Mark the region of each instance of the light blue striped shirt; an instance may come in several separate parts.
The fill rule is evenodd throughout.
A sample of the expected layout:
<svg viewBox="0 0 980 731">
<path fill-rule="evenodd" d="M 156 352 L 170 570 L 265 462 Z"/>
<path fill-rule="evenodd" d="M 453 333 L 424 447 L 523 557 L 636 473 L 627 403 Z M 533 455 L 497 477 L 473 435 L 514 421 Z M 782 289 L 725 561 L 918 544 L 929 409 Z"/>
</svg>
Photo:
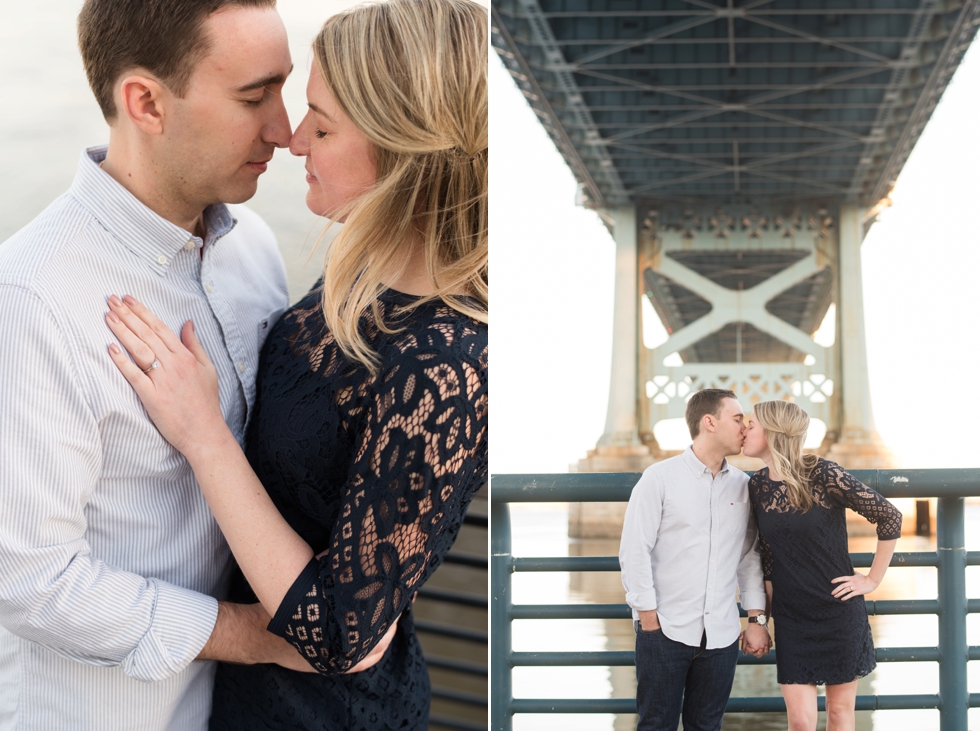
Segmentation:
<svg viewBox="0 0 980 731">
<path fill-rule="evenodd" d="M 106 351 L 113 338 L 104 321 L 108 295 L 130 293 L 142 300 L 176 332 L 189 317 L 218 371 L 223 414 L 241 442 L 252 403 L 259 350 L 274 320 L 287 304 L 286 273 L 271 230 L 246 207 L 217 205 L 206 209 L 207 238 L 203 241 L 152 212 L 97 166 L 105 154 L 105 147 L 84 151 L 72 188 L 0 247 L 0 638 L 0 730 L 205 730 L 210 710 L 213 663 L 193 661 L 211 634 L 231 555 L 184 458 L 161 437 Z"/>
</svg>

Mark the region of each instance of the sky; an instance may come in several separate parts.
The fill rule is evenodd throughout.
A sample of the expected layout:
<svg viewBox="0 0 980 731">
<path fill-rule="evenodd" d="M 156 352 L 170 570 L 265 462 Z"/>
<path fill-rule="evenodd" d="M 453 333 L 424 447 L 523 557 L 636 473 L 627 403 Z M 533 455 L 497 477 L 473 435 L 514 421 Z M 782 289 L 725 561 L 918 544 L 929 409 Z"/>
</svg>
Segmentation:
<svg viewBox="0 0 980 731">
<path fill-rule="evenodd" d="M 610 370 L 614 243 L 596 213 L 574 206 L 576 181 L 495 54 L 491 53 L 491 268 L 493 275 L 494 406 L 491 415 L 491 473 L 563 472 L 593 448 L 604 427 Z M 905 468 L 980 466 L 976 384 L 979 352 L 977 325 L 980 308 L 980 216 L 978 212 L 980 141 L 975 129 L 980 114 L 980 44 L 974 44 L 956 73 L 901 174 L 892 197 L 894 205 L 883 212 L 862 246 L 866 335 L 871 396 L 878 431 Z"/>
</svg>

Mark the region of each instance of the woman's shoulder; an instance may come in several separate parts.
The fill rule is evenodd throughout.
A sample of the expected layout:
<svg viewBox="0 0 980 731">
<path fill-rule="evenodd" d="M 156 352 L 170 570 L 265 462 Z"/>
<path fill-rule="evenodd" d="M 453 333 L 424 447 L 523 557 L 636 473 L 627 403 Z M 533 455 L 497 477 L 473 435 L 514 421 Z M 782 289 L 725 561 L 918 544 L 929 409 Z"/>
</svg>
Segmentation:
<svg viewBox="0 0 980 731">
<path fill-rule="evenodd" d="M 391 323 L 396 329 L 389 342 L 389 346 L 381 353 L 382 361 L 401 361 L 406 357 L 417 358 L 427 363 L 466 364 L 485 372 L 488 364 L 488 325 L 469 315 L 457 310 L 440 300 L 422 303 L 404 312 L 400 317 L 396 314 Z"/>
<path fill-rule="evenodd" d="M 754 472 L 751 476 L 749 482 L 750 487 L 755 487 L 768 481 L 769 472 L 768 467 L 762 467 Z"/>
</svg>

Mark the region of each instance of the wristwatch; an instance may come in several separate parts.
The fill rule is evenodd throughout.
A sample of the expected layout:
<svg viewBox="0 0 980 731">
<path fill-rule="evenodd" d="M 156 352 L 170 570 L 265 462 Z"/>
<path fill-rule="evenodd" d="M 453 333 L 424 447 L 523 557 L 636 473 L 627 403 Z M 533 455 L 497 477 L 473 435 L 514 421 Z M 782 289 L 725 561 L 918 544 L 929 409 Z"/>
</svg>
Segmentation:
<svg viewBox="0 0 980 731">
<path fill-rule="evenodd" d="M 750 616 L 748 619 L 749 622 L 758 624 L 767 627 L 768 621 L 768 617 L 764 614 L 758 614 L 760 615 Z"/>
</svg>

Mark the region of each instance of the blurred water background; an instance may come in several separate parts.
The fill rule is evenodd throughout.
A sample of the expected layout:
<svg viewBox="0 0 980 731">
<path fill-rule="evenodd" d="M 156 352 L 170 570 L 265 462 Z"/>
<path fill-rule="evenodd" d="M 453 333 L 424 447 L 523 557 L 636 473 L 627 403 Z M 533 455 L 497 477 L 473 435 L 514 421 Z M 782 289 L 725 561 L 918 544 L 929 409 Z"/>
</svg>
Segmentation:
<svg viewBox="0 0 980 731">
<path fill-rule="evenodd" d="M 83 147 L 108 143 L 108 129 L 87 83 L 76 43 L 75 21 L 83 0 L 35 0 L 29 3 L 3 3 L 0 27 L 0 156 L 9 172 L 0 179 L 0 243 L 28 223 L 71 185 Z M 321 274 L 324 247 L 335 230 L 317 245 L 328 222 L 310 213 L 305 204 L 306 184 L 303 159 L 278 149 L 266 173 L 261 176 L 257 194 L 248 204 L 267 221 L 277 236 L 287 269 L 291 302 L 300 299 Z M 310 44 L 326 17 L 356 3 L 352 0 L 280 0 L 277 5 L 289 36 L 295 70 L 283 89 L 284 101 L 292 123 L 296 124 L 306 112 L 305 90 L 312 59 Z M 478 604 L 486 594 L 486 572 L 463 565 L 445 564 L 429 581 L 426 588 L 461 592 L 473 597 L 477 605 L 465 606 L 420 598 L 414 607 L 417 620 L 456 625 L 477 633 L 487 632 L 487 611 Z M 452 717 L 477 729 L 486 724 L 486 675 L 434 668 L 431 673 L 433 684 L 450 688 L 461 700 L 438 699 L 433 702 L 433 716 Z M 486 664 L 486 647 L 480 643 L 455 641 L 424 633 L 421 638 L 426 654 L 452 658 L 475 665 Z M 469 524 L 463 528 L 453 551 L 474 556 L 487 555 L 487 528 Z M 470 514 L 486 516 L 486 496 L 480 493 L 471 506 Z"/>
</svg>

